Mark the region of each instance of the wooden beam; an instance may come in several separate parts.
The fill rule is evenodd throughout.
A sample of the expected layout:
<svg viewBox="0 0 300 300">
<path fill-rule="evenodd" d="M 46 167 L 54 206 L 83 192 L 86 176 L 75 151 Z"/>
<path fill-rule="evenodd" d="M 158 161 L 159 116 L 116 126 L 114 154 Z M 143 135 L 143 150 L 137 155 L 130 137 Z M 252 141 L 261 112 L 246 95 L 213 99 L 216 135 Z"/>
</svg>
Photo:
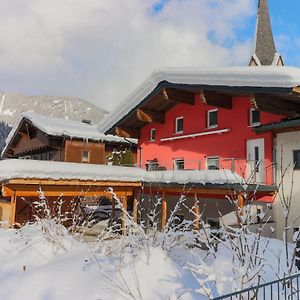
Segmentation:
<svg viewBox="0 0 300 300">
<path fill-rule="evenodd" d="M 209 189 L 204 187 L 202 188 L 189 187 L 187 194 L 190 194 L 197 193 L 199 197 L 210 195 L 226 195 L 230 194 L 230 190 L 231 191 L 229 187 L 224 187 L 224 189 L 217 189 L 219 188 Z M 173 193 L 178 193 L 182 194 L 184 191 L 183 187 L 158 187 L 158 191 L 168 193 L 168 192 Z"/>
<path fill-rule="evenodd" d="M 297 86 L 293 87 L 293 92 L 296 94 L 300 94 L 300 86 Z"/>
<path fill-rule="evenodd" d="M 100 197 L 102 196 L 106 197 L 110 197 L 111 194 L 109 192 L 101 191 L 75 191 L 77 190 L 71 191 L 62 191 L 64 190 L 51 191 L 43 190 L 44 195 L 47 197 L 56 197 L 60 196 L 67 197 L 74 197 L 78 196 L 91 197 Z M 14 191 L 5 187 L 3 188 L 2 189 L 2 195 L 5 197 L 12 197 L 15 193 L 15 196 L 20 197 L 37 197 L 41 194 L 36 190 L 18 190 Z M 113 192 L 119 197 L 119 196 L 124 195 L 124 191 L 122 192 L 123 191 L 115 192 L 117 191 Z M 132 196 L 132 191 L 126 191 L 126 192 L 128 196 Z"/>
<path fill-rule="evenodd" d="M 293 111 L 297 113 L 300 113 L 300 102 L 298 103 L 287 100 L 289 99 L 284 99 L 282 98 L 273 96 L 261 94 L 256 94 L 255 96 L 255 100 L 256 104 L 260 103 L 262 104 L 269 105 L 276 108 Z"/>
<path fill-rule="evenodd" d="M 232 109 L 232 96 L 223 93 L 219 93 L 211 91 L 203 90 L 200 94 L 200 98 L 202 102 L 203 103 L 209 105 L 226 109 Z"/>
<path fill-rule="evenodd" d="M 162 197 L 162 202 L 161 206 L 162 206 L 161 212 L 162 216 L 161 220 L 162 230 L 165 228 L 167 220 L 167 201 L 166 197 L 165 192 L 163 192 Z"/>
<path fill-rule="evenodd" d="M 12 226 L 14 226 L 15 222 L 16 212 L 16 193 L 15 191 L 11 197 L 11 209 L 10 224 Z"/>
<path fill-rule="evenodd" d="M 126 192 L 122 198 L 122 234 L 125 235 L 126 235 L 126 223 L 127 207 L 127 194 Z"/>
<path fill-rule="evenodd" d="M 139 138 L 139 130 L 134 128 L 120 127 L 116 127 L 115 130 L 115 134 L 121 137 L 128 138 Z"/>
<path fill-rule="evenodd" d="M 195 97 L 194 93 L 179 89 L 171 88 L 163 88 L 162 91 L 163 99 L 165 99 L 167 101 L 179 103 L 183 103 L 191 105 L 194 105 L 195 101 Z"/>
<path fill-rule="evenodd" d="M 137 187 L 141 186 L 141 182 L 133 182 L 119 181 L 121 182 L 115 181 L 91 181 L 69 180 L 53 180 L 25 179 L 11 179 L 5 184 L 8 185 L 38 185 L 45 186 L 49 185 L 60 186 L 68 185 L 73 186 L 95 186 L 108 187 L 106 186 L 113 187 Z"/>
<path fill-rule="evenodd" d="M 165 116 L 164 112 L 157 112 L 149 110 L 143 109 L 137 109 L 137 116 L 138 120 L 139 120 L 146 123 L 155 123 L 164 124 L 165 120 Z"/>
<path fill-rule="evenodd" d="M 194 228 L 195 230 L 199 230 L 200 229 L 199 218 L 199 203 L 197 195 L 197 193 L 195 193 L 194 196 L 194 204 L 193 208 L 194 218 Z"/>
<path fill-rule="evenodd" d="M 262 111 L 277 115 L 281 115 L 289 117 L 294 117 L 295 115 L 295 113 L 291 111 L 287 110 L 280 109 L 278 108 L 274 108 L 269 106 L 263 105 L 260 104 L 258 109 Z"/>
<path fill-rule="evenodd" d="M 137 223 L 138 207 L 138 194 L 136 190 L 135 190 L 133 194 L 133 220 L 136 224 Z"/>
<path fill-rule="evenodd" d="M 241 217 L 242 217 L 244 213 L 243 208 L 244 210 L 245 201 L 244 197 L 240 192 L 238 195 L 238 204 L 237 202 L 238 207 L 237 218 L 238 223 L 241 223 Z"/>
<path fill-rule="evenodd" d="M 285 99 L 278 97 L 262 94 L 255 94 L 253 99 L 253 103 L 255 107 L 263 111 L 265 111 L 277 114 L 289 116 L 290 117 L 295 116 L 300 114 L 300 103 L 298 104 L 294 102 L 291 102 Z"/>
</svg>

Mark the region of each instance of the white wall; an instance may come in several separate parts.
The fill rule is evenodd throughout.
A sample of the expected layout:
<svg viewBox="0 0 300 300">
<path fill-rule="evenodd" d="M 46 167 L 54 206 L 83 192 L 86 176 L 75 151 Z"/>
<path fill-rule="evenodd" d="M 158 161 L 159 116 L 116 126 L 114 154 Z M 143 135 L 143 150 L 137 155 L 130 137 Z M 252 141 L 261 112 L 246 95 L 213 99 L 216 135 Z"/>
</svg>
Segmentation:
<svg viewBox="0 0 300 300">
<path fill-rule="evenodd" d="M 296 219 L 300 217 L 300 170 L 293 170 L 293 150 L 300 150 L 300 131 L 290 132 L 277 134 L 276 143 L 276 177 L 277 185 L 279 185 L 281 180 L 282 174 L 286 170 L 283 180 L 283 184 L 279 191 L 279 194 L 276 199 L 274 205 L 274 213 L 276 225 L 276 238 L 283 239 L 283 234 L 285 226 L 284 223 L 284 210 L 282 206 L 282 201 L 283 197 L 287 198 L 291 196 L 292 198 L 290 212 L 288 220 L 288 225 L 291 227 L 288 231 L 288 240 L 292 243 L 292 237 L 295 227 L 300 227 L 300 220 Z M 292 177 L 294 181 L 293 188 L 292 188 Z"/>
</svg>

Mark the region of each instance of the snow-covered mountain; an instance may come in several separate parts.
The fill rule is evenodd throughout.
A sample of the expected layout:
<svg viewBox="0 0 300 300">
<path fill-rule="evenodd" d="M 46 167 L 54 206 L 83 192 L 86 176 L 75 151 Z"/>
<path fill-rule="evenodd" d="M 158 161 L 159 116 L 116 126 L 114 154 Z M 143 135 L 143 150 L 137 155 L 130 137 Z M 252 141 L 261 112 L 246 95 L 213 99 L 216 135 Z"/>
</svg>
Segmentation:
<svg viewBox="0 0 300 300">
<path fill-rule="evenodd" d="M 44 115 L 80 121 L 84 119 L 89 120 L 94 124 L 98 123 L 104 116 L 108 112 L 82 99 L 68 96 L 30 96 L 14 93 L 0 93 L 0 121 L 13 125 L 19 117 L 22 112 L 33 112 Z"/>
</svg>

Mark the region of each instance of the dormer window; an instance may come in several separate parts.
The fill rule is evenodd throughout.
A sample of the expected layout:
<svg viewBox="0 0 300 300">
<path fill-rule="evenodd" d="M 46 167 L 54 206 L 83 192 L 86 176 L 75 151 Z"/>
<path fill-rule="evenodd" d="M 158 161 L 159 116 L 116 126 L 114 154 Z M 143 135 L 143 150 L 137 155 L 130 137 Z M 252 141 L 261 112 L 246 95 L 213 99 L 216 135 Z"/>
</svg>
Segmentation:
<svg viewBox="0 0 300 300">
<path fill-rule="evenodd" d="M 176 134 L 183 133 L 184 125 L 184 118 L 182 117 L 178 117 L 177 119 L 176 117 L 175 124 L 175 132 Z"/>
<path fill-rule="evenodd" d="M 154 129 L 153 127 L 150 131 L 150 136 L 149 141 L 155 141 L 156 131 L 155 127 Z"/>
<path fill-rule="evenodd" d="M 207 128 L 214 128 L 218 127 L 218 109 L 212 109 L 214 110 L 209 110 L 207 113 Z"/>
<path fill-rule="evenodd" d="M 260 111 L 254 108 L 251 108 L 249 111 L 249 125 L 254 127 L 255 126 L 259 126 L 260 124 Z"/>
</svg>

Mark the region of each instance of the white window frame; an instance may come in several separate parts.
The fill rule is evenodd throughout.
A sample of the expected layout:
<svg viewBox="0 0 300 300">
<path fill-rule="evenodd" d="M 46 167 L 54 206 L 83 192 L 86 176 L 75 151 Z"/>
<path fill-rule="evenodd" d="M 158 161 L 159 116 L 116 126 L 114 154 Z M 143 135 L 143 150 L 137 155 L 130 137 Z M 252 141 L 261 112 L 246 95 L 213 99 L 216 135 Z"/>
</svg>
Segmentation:
<svg viewBox="0 0 300 300">
<path fill-rule="evenodd" d="M 249 111 L 249 124 L 250 122 L 249 126 L 251 127 L 255 127 L 260 125 L 261 124 L 260 120 L 259 122 L 255 122 L 254 124 L 253 119 L 252 112 L 258 110 L 254 108 L 250 108 Z"/>
<path fill-rule="evenodd" d="M 175 134 L 178 134 L 183 133 L 184 130 L 179 131 L 178 130 L 178 125 L 177 121 L 182 119 L 183 121 L 183 123 L 184 124 L 184 118 L 182 115 L 181 117 L 177 117 L 175 120 Z M 183 130 L 184 129 L 184 125 L 183 126 Z"/>
<path fill-rule="evenodd" d="M 217 128 L 218 126 L 218 117 L 217 120 L 217 124 L 215 125 L 210 125 L 210 113 L 214 112 L 218 112 L 218 109 L 211 109 L 213 110 L 208 110 L 207 113 L 207 128 Z"/>
<path fill-rule="evenodd" d="M 208 161 L 208 160 L 212 159 L 210 160 L 218 160 L 218 171 L 220 168 L 220 157 L 218 156 L 207 156 L 206 159 L 206 169 L 209 170 Z"/>
<path fill-rule="evenodd" d="M 90 162 L 90 151 L 88 150 L 82 150 L 81 161 L 84 162 Z M 87 151 L 88 155 L 87 159 L 84 159 L 83 155 L 85 151 L 86 153 Z"/>
<path fill-rule="evenodd" d="M 29 156 L 21 156 L 23 157 L 18 157 L 18 159 L 29 160 L 32 158 Z"/>
<path fill-rule="evenodd" d="M 153 142 L 154 140 L 155 142 L 156 129 L 155 128 L 151 128 L 150 131 L 150 136 L 149 141 Z M 154 133 L 154 139 L 153 136 L 153 131 Z"/>
<path fill-rule="evenodd" d="M 184 170 L 184 167 L 183 169 L 179 169 L 178 166 L 177 162 L 178 164 L 179 160 L 180 162 L 183 161 L 183 165 L 185 165 L 185 161 L 184 158 L 177 158 L 173 159 L 173 169 L 176 170 Z"/>
</svg>

